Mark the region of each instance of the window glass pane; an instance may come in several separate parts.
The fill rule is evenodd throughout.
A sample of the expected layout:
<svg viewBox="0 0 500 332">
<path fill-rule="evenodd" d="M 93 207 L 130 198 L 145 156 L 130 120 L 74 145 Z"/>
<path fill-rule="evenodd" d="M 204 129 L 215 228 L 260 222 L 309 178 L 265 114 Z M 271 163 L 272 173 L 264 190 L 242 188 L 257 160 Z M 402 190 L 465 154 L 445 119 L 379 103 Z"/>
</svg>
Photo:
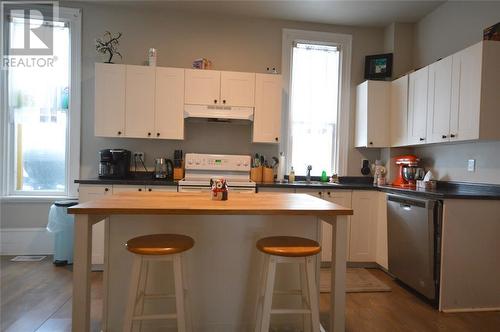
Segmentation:
<svg viewBox="0 0 500 332">
<path fill-rule="evenodd" d="M 307 165 L 313 165 L 312 175 L 320 175 L 324 169 L 329 175 L 335 172 L 335 151 L 336 143 L 339 72 L 339 51 L 337 47 L 302 43 L 298 43 L 293 47 L 292 60 L 292 77 L 290 114 L 291 118 L 291 164 L 295 170 L 296 174 L 305 175 Z"/>
<path fill-rule="evenodd" d="M 68 128 L 70 56 L 70 41 L 69 28 L 63 24 L 54 24 L 54 59 L 53 66 L 40 67 L 36 66 L 26 67 L 9 67 L 8 80 L 9 105 L 14 142 L 14 155 L 12 167 L 15 176 L 14 191 L 43 192 L 59 192 L 64 193 L 66 189 L 66 144 Z M 21 20 L 14 20 L 10 25 L 10 43 L 15 44 L 17 39 L 22 39 L 24 31 Z"/>
</svg>

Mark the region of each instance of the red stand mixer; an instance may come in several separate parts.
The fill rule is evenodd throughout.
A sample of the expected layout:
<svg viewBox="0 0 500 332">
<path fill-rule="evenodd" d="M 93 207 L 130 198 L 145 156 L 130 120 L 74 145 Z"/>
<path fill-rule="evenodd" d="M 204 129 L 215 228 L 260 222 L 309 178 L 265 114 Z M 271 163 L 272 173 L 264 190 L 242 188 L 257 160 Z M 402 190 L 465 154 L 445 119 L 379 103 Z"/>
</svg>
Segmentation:
<svg viewBox="0 0 500 332">
<path fill-rule="evenodd" d="M 416 187 L 416 181 L 419 177 L 423 176 L 423 169 L 418 167 L 420 161 L 418 157 L 414 155 L 404 155 L 395 158 L 395 164 L 399 166 L 399 170 L 397 175 L 395 179 L 392 184 L 393 186 L 406 187 Z"/>
</svg>

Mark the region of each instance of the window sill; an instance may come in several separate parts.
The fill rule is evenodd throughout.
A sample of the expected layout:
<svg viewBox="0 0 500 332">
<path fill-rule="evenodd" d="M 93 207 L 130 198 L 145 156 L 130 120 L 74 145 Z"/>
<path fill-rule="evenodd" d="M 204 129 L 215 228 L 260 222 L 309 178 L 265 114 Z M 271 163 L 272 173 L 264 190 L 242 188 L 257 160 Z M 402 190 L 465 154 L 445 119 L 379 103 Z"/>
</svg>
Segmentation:
<svg viewBox="0 0 500 332">
<path fill-rule="evenodd" d="M 77 197 L 63 196 L 3 196 L 1 197 L 0 198 L 0 202 L 13 203 L 49 203 L 60 200 L 78 199 Z"/>
</svg>

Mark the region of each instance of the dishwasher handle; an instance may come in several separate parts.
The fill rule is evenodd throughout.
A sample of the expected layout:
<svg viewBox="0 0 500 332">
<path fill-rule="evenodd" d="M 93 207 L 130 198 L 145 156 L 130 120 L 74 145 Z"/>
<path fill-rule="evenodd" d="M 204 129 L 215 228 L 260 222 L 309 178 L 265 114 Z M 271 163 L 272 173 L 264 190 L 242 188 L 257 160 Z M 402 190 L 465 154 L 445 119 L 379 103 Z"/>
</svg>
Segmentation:
<svg viewBox="0 0 500 332">
<path fill-rule="evenodd" d="M 413 206 L 414 207 L 433 209 L 435 205 L 435 201 L 431 200 L 422 199 L 418 199 L 411 197 L 406 196 L 389 194 L 387 198 L 388 202 L 392 202 L 399 203 L 400 207 L 406 210 L 411 210 Z"/>
</svg>

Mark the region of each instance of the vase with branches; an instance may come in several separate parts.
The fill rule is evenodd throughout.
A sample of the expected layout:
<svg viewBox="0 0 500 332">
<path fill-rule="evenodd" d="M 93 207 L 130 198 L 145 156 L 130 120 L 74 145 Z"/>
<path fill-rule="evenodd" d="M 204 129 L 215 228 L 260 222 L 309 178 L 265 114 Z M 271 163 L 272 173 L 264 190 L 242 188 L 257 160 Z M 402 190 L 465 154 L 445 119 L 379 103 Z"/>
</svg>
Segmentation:
<svg viewBox="0 0 500 332">
<path fill-rule="evenodd" d="M 96 39 L 96 51 L 99 53 L 108 55 L 108 60 L 104 63 L 113 63 L 112 59 L 115 54 L 120 56 L 122 59 L 122 55 L 118 51 L 119 42 L 119 38 L 123 35 L 120 31 L 116 34 L 113 34 L 107 30 L 104 34 L 102 39 L 100 38 Z"/>
</svg>

